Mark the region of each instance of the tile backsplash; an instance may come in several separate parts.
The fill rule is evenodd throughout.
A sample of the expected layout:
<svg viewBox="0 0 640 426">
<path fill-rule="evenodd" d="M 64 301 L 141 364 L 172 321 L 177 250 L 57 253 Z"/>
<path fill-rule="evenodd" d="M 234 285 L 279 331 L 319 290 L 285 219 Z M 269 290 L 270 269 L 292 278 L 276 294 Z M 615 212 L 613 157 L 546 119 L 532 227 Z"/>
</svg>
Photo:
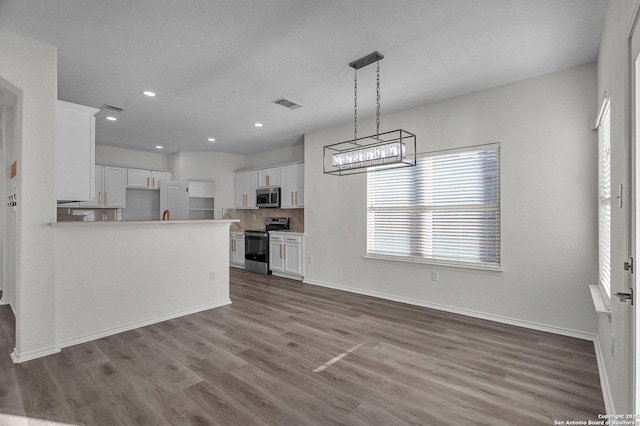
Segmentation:
<svg viewBox="0 0 640 426">
<path fill-rule="evenodd" d="M 290 230 L 298 232 L 304 232 L 304 209 L 275 209 L 271 208 L 265 209 L 253 209 L 249 210 L 241 209 L 233 209 L 223 209 L 225 214 L 222 219 L 240 219 L 240 223 L 233 223 L 230 230 L 264 229 L 265 225 L 265 217 L 289 217 Z"/>
</svg>

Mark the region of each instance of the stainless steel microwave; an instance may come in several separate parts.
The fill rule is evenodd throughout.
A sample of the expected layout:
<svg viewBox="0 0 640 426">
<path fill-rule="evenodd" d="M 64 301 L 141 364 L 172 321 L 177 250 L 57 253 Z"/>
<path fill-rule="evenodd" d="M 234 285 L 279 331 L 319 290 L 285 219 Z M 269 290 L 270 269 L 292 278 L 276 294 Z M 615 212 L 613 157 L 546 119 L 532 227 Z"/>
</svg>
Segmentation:
<svg viewBox="0 0 640 426">
<path fill-rule="evenodd" d="M 257 189 L 256 194 L 256 203 L 257 207 L 262 208 L 276 208 L 280 207 L 280 187 L 271 187 L 269 188 L 261 188 Z"/>
</svg>

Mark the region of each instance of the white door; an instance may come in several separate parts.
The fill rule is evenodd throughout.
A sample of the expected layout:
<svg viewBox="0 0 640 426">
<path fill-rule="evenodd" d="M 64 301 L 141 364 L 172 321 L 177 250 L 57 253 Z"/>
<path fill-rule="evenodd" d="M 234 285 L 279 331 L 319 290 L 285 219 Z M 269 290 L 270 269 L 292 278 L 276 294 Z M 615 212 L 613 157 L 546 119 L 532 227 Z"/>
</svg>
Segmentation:
<svg viewBox="0 0 640 426">
<path fill-rule="evenodd" d="M 160 183 L 160 212 L 161 218 L 167 218 L 171 220 L 183 220 L 188 218 L 188 181 L 166 180 L 162 180 Z"/>
</svg>

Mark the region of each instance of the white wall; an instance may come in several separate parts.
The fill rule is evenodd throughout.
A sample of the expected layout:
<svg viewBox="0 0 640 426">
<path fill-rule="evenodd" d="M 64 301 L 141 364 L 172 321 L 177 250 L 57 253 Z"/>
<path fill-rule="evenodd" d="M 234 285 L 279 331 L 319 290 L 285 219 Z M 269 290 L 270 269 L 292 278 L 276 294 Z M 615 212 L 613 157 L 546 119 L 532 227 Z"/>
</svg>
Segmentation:
<svg viewBox="0 0 640 426">
<path fill-rule="evenodd" d="M 349 124 L 305 135 L 305 180 L 306 282 L 344 288 L 422 305 L 436 307 L 583 337 L 595 333 L 597 320 L 587 285 L 597 280 L 597 218 L 595 189 L 597 180 L 597 136 L 586 123 L 596 115 L 596 65 L 588 65 L 391 114 L 381 116 L 381 131 L 403 128 L 417 134 L 418 152 L 473 145 L 497 141 L 502 143 L 502 244 L 503 274 L 481 273 L 368 260 L 363 259 L 366 249 L 366 174 L 340 177 L 322 174 L 322 146 L 351 138 L 353 127 Z M 373 119 L 359 121 L 358 129 L 364 135 L 375 130 Z M 440 270 L 440 282 L 431 281 L 431 270 Z M 308 256 L 313 256 L 315 262 L 309 263 Z"/>
<path fill-rule="evenodd" d="M 245 168 L 259 168 L 268 167 L 281 164 L 297 162 L 304 162 L 304 143 L 282 148 L 250 155 L 246 156 L 246 161 Z"/>
<path fill-rule="evenodd" d="M 604 91 L 609 92 L 611 103 L 611 131 L 612 193 L 617 194 L 618 185 L 628 188 L 628 169 L 627 143 L 629 139 L 628 105 L 630 101 L 631 89 L 628 83 L 628 38 L 634 13 L 638 5 L 638 0 L 610 1 L 609 4 L 598 57 L 597 106 L 602 102 Z M 620 413 L 633 413 L 632 368 L 633 340 L 631 322 L 632 318 L 631 307 L 626 303 L 620 303 L 614 297 L 611 302 L 611 320 L 601 314 L 598 323 L 598 336 L 604 361 L 605 374 L 608 380 L 615 412 Z M 623 208 L 615 208 L 615 202 L 612 206 L 611 250 L 611 292 L 628 292 L 627 281 L 629 276 L 622 268 L 623 263 L 627 258 L 627 245 L 630 232 L 627 228 L 628 211 L 626 202 Z"/>
<path fill-rule="evenodd" d="M 58 341 L 61 348 L 148 324 L 230 303 L 229 296 L 228 240 L 229 223 L 184 223 L 179 222 L 139 224 L 138 223 L 64 223 L 56 225 L 55 284 L 57 288 L 56 308 L 57 316 L 56 320 Z M 215 281 L 210 281 L 210 272 L 215 273 Z"/>
<path fill-rule="evenodd" d="M 15 133 L 15 153 L 17 161 L 17 183 L 16 242 L 17 258 L 16 281 L 16 348 L 12 355 L 16 361 L 56 351 L 54 306 L 52 302 L 55 295 L 52 279 L 54 271 L 53 263 L 54 235 L 53 230 L 48 224 L 56 220 L 55 177 L 55 117 L 57 94 L 57 51 L 55 47 L 4 31 L 0 31 L 0 84 L 18 95 L 16 112 L 17 126 Z"/>
<path fill-rule="evenodd" d="M 101 164 L 125 167 L 138 168 L 154 170 L 169 170 L 168 160 L 168 156 L 163 154 L 146 152 L 101 145 L 96 145 L 96 164 Z"/>
<path fill-rule="evenodd" d="M 215 219 L 221 218 L 221 208 L 231 208 L 235 206 L 235 179 L 233 171 L 240 169 L 245 168 L 245 157 L 240 155 L 212 152 L 191 152 L 183 151 L 169 156 L 169 169 L 174 171 L 174 179 L 206 178 L 215 180 L 216 195 L 215 198 Z"/>
</svg>

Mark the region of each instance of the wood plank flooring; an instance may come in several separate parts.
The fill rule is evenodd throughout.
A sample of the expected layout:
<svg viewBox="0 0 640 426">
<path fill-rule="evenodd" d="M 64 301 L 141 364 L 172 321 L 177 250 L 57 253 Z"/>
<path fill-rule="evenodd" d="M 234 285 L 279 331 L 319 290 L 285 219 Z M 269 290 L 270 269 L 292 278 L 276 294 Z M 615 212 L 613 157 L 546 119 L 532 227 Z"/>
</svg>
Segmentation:
<svg viewBox="0 0 640 426">
<path fill-rule="evenodd" d="M 267 277 L 231 269 L 231 305 L 148 326 L 65 349 L 59 354 L 15 365 L 8 357 L 14 346 L 14 318 L 9 306 L 0 306 L 0 425 L 76 424 L 99 425 L 433 425 L 553 425 L 555 420 L 595 420 L 604 409 L 593 343 L 580 340 L 303 284 L 278 277 Z"/>
</svg>

